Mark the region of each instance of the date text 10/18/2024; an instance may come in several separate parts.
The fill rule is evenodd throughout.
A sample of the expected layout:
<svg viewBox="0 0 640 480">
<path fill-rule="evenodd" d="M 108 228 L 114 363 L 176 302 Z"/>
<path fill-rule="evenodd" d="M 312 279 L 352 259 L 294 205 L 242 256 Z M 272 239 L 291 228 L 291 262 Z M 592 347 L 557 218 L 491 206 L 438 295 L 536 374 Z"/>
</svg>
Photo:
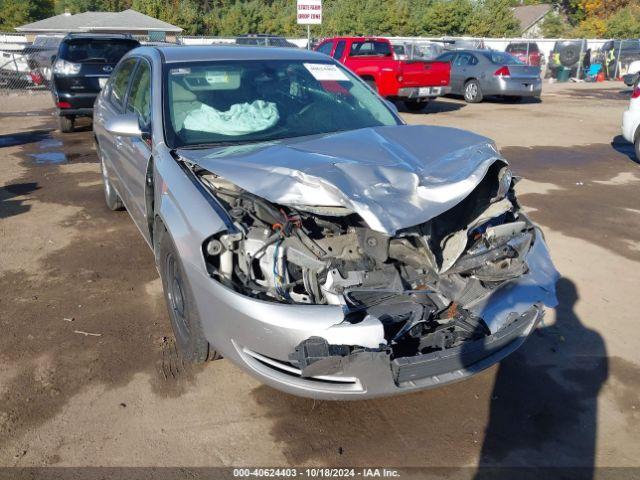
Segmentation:
<svg viewBox="0 0 640 480">
<path fill-rule="evenodd" d="M 302 469 L 292 468 L 237 468 L 233 470 L 233 476 L 237 478 L 265 477 L 286 478 L 359 478 L 400 478 L 401 474 L 398 470 L 385 468 L 306 468 Z"/>
</svg>

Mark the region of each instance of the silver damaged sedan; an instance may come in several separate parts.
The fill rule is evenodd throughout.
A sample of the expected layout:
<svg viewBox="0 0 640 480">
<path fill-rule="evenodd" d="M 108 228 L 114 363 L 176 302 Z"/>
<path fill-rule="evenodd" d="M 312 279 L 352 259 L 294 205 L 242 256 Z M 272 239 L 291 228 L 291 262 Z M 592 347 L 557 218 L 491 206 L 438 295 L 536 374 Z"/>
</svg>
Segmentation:
<svg viewBox="0 0 640 480">
<path fill-rule="evenodd" d="M 108 207 L 115 210 L 125 207 L 154 253 L 173 329 L 183 357 L 198 363 L 222 355 L 269 385 L 297 395 L 327 399 L 356 399 L 409 392 L 463 379 L 501 360 L 524 342 L 542 316 L 543 305 L 554 307 L 557 277 L 542 234 L 520 209 L 512 189 L 516 180 L 492 141 L 472 133 L 450 128 L 405 125 L 395 110 L 348 70 L 327 56 L 305 50 L 232 47 L 140 47 L 125 55 L 95 102 L 94 127 Z"/>
</svg>

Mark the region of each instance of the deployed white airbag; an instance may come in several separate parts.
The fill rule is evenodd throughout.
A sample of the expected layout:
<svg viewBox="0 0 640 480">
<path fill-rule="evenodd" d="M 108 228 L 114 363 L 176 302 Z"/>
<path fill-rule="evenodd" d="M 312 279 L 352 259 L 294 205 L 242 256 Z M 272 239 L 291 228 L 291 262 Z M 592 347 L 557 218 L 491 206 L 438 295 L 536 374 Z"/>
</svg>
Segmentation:
<svg viewBox="0 0 640 480">
<path fill-rule="evenodd" d="M 194 110 L 187 114 L 183 124 L 184 129 L 214 133 L 225 135 L 242 135 L 266 130 L 276 124 L 279 119 L 278 111 L 275 104 L 261 100 L 256 100 L 252 103 L 233 104 L 228 111 L 220 111 L 206 104 L 202 104 L 199 109 Z"/>
</svg>

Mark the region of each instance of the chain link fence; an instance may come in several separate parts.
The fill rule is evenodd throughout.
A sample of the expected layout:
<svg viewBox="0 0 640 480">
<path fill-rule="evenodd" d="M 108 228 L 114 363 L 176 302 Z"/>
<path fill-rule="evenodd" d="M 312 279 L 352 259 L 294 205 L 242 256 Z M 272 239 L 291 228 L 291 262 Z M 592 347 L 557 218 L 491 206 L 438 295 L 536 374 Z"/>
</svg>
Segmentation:
<svg viewBox="0 0 640 480">
<path fill-rule="evenodd" d="M 593 80 L 597 78 L 616 79 L 623 77 L 628 81 L 637 78 L 640 67 L 640 41 L 634 40 L 498 38 L 446 37 L 387 37 L 392 41 L 397 58 L 430 60 L 446 49 L 474 48 L 485 48 L 508 52 L 529 65 L 540 66 L 543 77 L 564 81 L 570 78 L 582 80 Z M 25 93 L 48 90 L 51 79 L 54 58 L 63 35 L 38 35 L 30 41 L 25 35 L 9 32 L 0 32 L 0 95 Z M 236 37 L 190 36 L 176 37 L 176 43 L 188 45 L 236 44 Z M 133 36 L 144 44 L 167 43 L 147 36 Z M 301 48 L 307 48 L 307 38 L 292 38 L 287 41 Z"/>
</svg>

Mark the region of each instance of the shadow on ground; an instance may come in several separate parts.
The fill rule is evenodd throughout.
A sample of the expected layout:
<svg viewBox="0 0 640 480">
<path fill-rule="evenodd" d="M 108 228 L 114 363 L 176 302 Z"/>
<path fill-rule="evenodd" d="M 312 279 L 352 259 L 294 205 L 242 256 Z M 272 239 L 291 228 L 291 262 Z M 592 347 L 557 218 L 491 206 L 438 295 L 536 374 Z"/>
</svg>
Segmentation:
<svg viewBox="0 0 640 480">
<path fill-rule="evenodd" d="M 603 339 L 596 331 L 586 328 L 573 309 L 579 297 L 575 284 L 564 277 L 558 282 L 557 289 L 559 304 L 557 308 L 557 322 L 552 326 L 542 326 L 536 330 L 526 346 L 501 363 L 495 378 L 488 421 L 481 452 L 477 479 L 512 478 L 513 472 L 500 472 L 487 467 L 581 467 L 575 471 L 564 472 L 585 479 L 592 478 L 595 461 L 595 454 L 598 406 L 598 393 L 608 377 L 608 362 L 606 349 Z"/>
<path fill-rule="evenodd" d="M 400 101 L 395 103 L 400 113 L 418 114 L 416 115 L 439 113 L 456 111 L 466 107 L 466 103 L 453 100 L 448 98 L 439 97 L 435 100 L 430 100 L 423 110 L 416 112 L 411 111 L 406 108 L 404 102 Z"/>
<path fill-rule="evenodd" d="M 6 218 L 12 216 L 21 214 L 29 211 L 30 205 L 24 203 L 26 199 L 25 197 L 39 188 L 37 182 L 28 182 L 24 183 L 16 183 L 0 187 L 0 219 Z"/>
<path fill-rule="evenodd" d="M 65 135 L 44 128 L 37 140 L 0 149 L 4 156 L 18 157 L 24 174 L 0 190 L 1 217 L 29 215 L 28 224 L 43 223 L 53 230 L 64 229 L 66 244 L 45 256 L 36 272 L 3 270 L 0 274 L 0 299 L 1 319 L 0 352 L 3 380 L 0 390 L 0 445 L 56 415 L 70 398 L 92 384 L 111 388 L 126 385 L 138 371 L 150 373 L 153 390 L 160 395 L 176 396 L 182 394 L 193 379 L 194 370 L 187 368 L 176 356 L 152 254 L 126 212 L 112 212 L 105 207 L 98 162 L 90 132 L 82 131 Z M 54 223 L 48 213 L 73 207 L 61 223 Z M 20 254 L 20 248 L 11 248 L 12 254 Z M 4 228 L 15 228 L 14 224 L 6 223 Z M 52 123 L 50 118 L 44 122 L 47 128 Z"/>
<path fill-rule="evenodd" d="M 599 334 L 585 327 L 573 309 L 579 295 L 573 282 L 565 278 L 558 283 L 559 304 L 556 324 L 536 329 L 522 348 L 495 367 L 464 382 L 409 395 L 358 402 L 327 402 L 297 398 L 262 385 L 253 391 L 254 399 L 263 406 L 274 423 L 271 434 L 275 442 L 280 443 L 290 464 L 317 463 L 335 465 L 445 466 L 474 464 L 480 451 L 480 467 L 478 478 L 495 478 L 495 467 L 581 467 L 580 474 L 589 473 L 594 465 L 598 392 L 608 376 L 607 355 L 604 343 Z"/>
<path fill-rule="evenodd" d="M 635 149 L 634 145 L 626 140 L 622 135 L 618 135 L 613 139 L 611 143 L 611 147 L 618 152 L 623 154 L 627 156 L 630 160 L 636 163 L 640 164 L 640 159 L 636 156 Z"/>
<path fill-rule="evenodd" d="M 587 100 L 613 100 L 628 101 L 631 93 L 631 89 L 627 89 L 617 90 L 609 88 L 594 88 L 590 89 L 568 89 L 562 92 L 562 95 L 568 98 L 582 99 Z"/>
</svg>

